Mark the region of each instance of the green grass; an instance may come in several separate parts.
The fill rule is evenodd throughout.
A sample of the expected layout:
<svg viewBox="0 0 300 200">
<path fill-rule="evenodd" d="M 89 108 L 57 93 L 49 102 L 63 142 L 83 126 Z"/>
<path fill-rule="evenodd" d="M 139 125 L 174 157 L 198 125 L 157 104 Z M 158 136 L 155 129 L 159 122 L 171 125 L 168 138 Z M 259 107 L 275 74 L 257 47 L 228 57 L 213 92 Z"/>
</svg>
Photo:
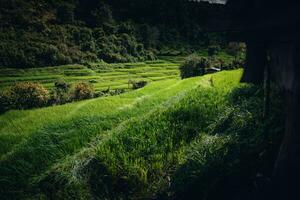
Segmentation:
<svg viewBox="0 0 300 200">
<path fill-rule="evenodd" d="M 231 164 L 249 155 L 239 150 L 245 146 L 253 151 L 261 145 L 263 129 L 261 125 L 262 97 L 258 89 L 238 83 L 243 70 L 226 71 L 201 77 L 180 80 L 178 68 L 184 57 L 173 57 L 163 56 L 160 60 L 134 63 L 113 64 L 99 63 L 92 63 L 86 66 L 78 65 L 25 69 L 21 70 L 15 69 L 0 68 L 0 90 L 18 81 L 36 81 L 51 89 L 55 81 L 62 79 L 70 83 L 93 80 L 94 87 L 98 91 L 108 89 L 128 89 L 128 80 L 145 80 L 149 82 L 146 87 L 116 96 L 104 97 L 57 106 L 28 110 L 11 110 L 0 116 L 0 199 L 42 199 L 46 198 L 59 199 L 139 199 L 164 197 L 170 195 L 180 199 L 196 193 L 204 198 L 214 185 L 222 175 L 232 173 Z M 233 103 L 230 97 L 237 91 L 244 91 L 247 97 Z M 220 56 L 229 62 L 231 57 L 221 53 Z M 210 175 L 213 170 L 220 172 L 216 177 Z M 274 128 L 276 134 L 280 128 Z M 248 92 L 255 97 L 250 98 Z M 190 177 L 190 172 L 196 175 Z M 242 167 L 237 163 L 236 168 Z M 252 174 L 253 170 L 247 169 Z"/>
<path fill-rule="evenodd" d="M 99 62 L 101 63 L 90 63 L 87 65 L 68 65 L 52 67 L 33 68 L 25 69 L 17 69 L 0 67 L 0 91 L 12 85 L 16 82 L 32 81 L 40 83 L 48 89 L 51 89 L 56 81 L 62 79 L 69 83 L 75 83 L 81 81 L 85 81 L 87 82 L 93 80 L 96 91 L 106 90 L 109 86 L 112 89 L 129 89 L 124 85 L 130 80 L 144 80 L 149 82 L 167 79 L 178 79 L 179 75 L 179 65 L 182 63 L 186 56 L 161 56 L 159 60 L 133 63 L 118 63 L 110 64 Z M 231 61 L 233 57 L 223 52 L 216 56 L 223 59 L 227 62 Z M 207 56 L 207 53 L 203 52 L 199 52 L 200 55 Z"/>
<path fill-rule="evenodd" d="M 83 148 L 73 156 L 67 157 L 54 165 L 40 177 L 35 177 L 32 184 L 37 187 L 38 198 L 44 195 L 57 199 L 89 199 L 93 198 L 104 199 L 138 199 L 165 198 L 169 192 L 180 199 L 186 198 L 191 199 L 197 195 L 201 199 L 205 199 L 208 193 L 216 196 L 221 179 L 235 177 L 245 177 L 241 184 L 248 184 L 265 163 L 259 160 L 267 160 L 272 153 L 268 152 L 270 147 L 278 146 L 278 136 L 282 128 L 276 123 L 269 127 L 274 129 L 267 142 L 263 138 L 265 124 L 261 123 L 262 119 L 262 91 L 258 88 L 237 84 L 242 71 L 231 71 L 203 77 L 199 86 L 176 97 L 144 115 L 127 120 L 106 134 L 96 138 L 88 147 Z M 278 111 L 273 113 L 273 122 L 281 119 Z M 267 153 L 258 159 L 262 150 Z M 222 183 L 220 187 L 231 188 Z M 215 83 L 213 88 L 210 83 L 211 79 Z"/>
<path fill-rule="evenodd" d="M 100 137 L 124 122 L 133 117 L 141 117 L 156 107 L 162 104 L 170 103 L 176 99 L 171 98 L 180 94 L 182 95 L 196 86 L 208 78 L 198 78 L 179 81 L 175 79 L 171 79 L 158 82 L 154 82 L 144 88 L 117 96 L 94 99 L 65 105 L 24 111 L 10 111 L 0 116 L 1 165 L 0 163 L 1 172 L 0 179 L 1 185 L 7 185 L 10 189 L 6 188 L 0 192 L 12 195 L 24 194 L 33 177 L 38 176 L 61 159 L 69 155 L 73 154 L 93 140 L 94 137 Z M 12 182 L 18 178 L 18 182 Z"/>
<path fill-rule="evenodd" d="M 282 120 L 279 103 L 274 100 L 270 119 L 263 119 L 263 92 L 260 88 L 238 83 L 243 70 L 233 70 L 182 80 L 171 79 L 154 82 L 141 89 L 115 96 L 100 98 L 59 106 L 23 111 L 10 111 L 0 116 L 0 139 L 1 143 L 0 174 L 0 199 L 192 199 L 196 197 L 203 199 L 209 197 L 230 199 L 231 194 L 254 190 L 251 184 L 257 173 L 269 174 L 279 145 Z M 243 177 L 238 188 L 231 180 L 238 180 Z M 277 97 L 279 94 L 270 94 Z"/>
<path fill-rule="evenodd" d="M 224 96 L 237 84 L 240 76 L 240 71 L 233 72 L 224 72 L 214 76 L 216 90 L 209 85 L 209 76 L 203 77 L 200 87 L 189 92 L 183 96 L 177 96 L 176 101 L 154 110 L 143 117 L 136 118 L 129 121 L 125 124 L 113 130 L 105 138 L 101 138 L 91 147 L 84 149 L 79 153 L 54 167 L 52 172 L 46 176 L 54 179 L 51 185 L 59 184 L 57 181 L 66 179 L 67 186 L 57 186 L 64 189 L 78 187 L 83 185 L 80 191 L 89 195 L 98 195 L 97 198 L 118 198 L 123 195 L 126 197 L 130 192 L 144 196 L 156 190 L 163 184 L 167 172 L 179 163 L 183 157 L 183 153 L 184 147 L 196 137 L 198 133 L 205 130 L 208 125 L 212 123 L 214 119 L 224 108 L 225 104 L 225 100 Z M 91 167 L 95 170 L 90 177 L 92 182 L 97 181 L 92 178 L 103 180 L 98 182 L 98 186 L 92 184 L 86 187 L 92 187 L 95 191 L 91 194 L 83 189 L 88 183 L 76 176 L 77 172 L 87 170 Z M 119 181 L 123 181 L 126 187 L 129 187 L 128 191 L 122 189 L 117 186 Z M 108 182 L 102 175 L 109 176 Z M 104 167 L 104 172 L 97 171 L 97 169 L 103 170 Z M 68 193 L 73 191 L 62 191 Z M 143 195 L 138 193 L 142 191 Z"/>
<path fill-rule="evenodd" d="M 0 124 L 1 152 L 0 150 L 1 155 L 10 150 L 14 145 L 19 143 L 24 139 L 49 124 L 53 124 L 55 126 L 62 124 L 62 125 L 66 124 L 66 121 L 76 121 L 76 119 L 83 117 L 98 117 L 99 119 L 104 118 L 109 118 L 109 116 L 116 117 L 116 115 L 125 115 L 119 118 L 126 118 L 129 114 L 134 115 L 139 113 L 139 111 L 147 111 L 147 109 L 151 109 L 153 105 L 164 101 L 171 96 L 177 94 L 178 92 L 187 90 L 199 81 L 199 78 L 195 78 L 188 81 L 168 80 L 150 84 L 148 87 L 128 93 L 114 97 L 109 97 L 93 99 L 64 105 L 23 111 L 10 111 L 3 115 L 0 115 Z M 133 111 L 137 113 L 131 113 L 134 104 L 141 102 L 144 104 L 149 103 L 148 108 L 146 105 L 143 109 L 137 108 Z M 87 127 L 82 127 L 83 129 L 87 129 Z"/>
<path fill-rule="evenodd" d="M 1 147 L 0 176 L 1 194 L 8 198 L 15 197 L 24 197 L 36 192 L 36 185 L 49 193 L 58 184 L 63 184 L 59 190 L 57 198 L 75 197 L 71 194 L 77 191 L 87 196 L 95 194 L 83 188 L 90 187 L 84 178 L 80 179 L 80 170 L 86 170 L 90 165 L 103 166 L 107 172 L 112 181 L 125 181 L 132 193 L 143 195 L 147 195 L 157 190 L 160 181 L 164 182 L 165 178 L 164 173 L 182 161 L 184 153 L 184 147 L 196 138 L 198 133 L 204 131 L 214 120 L 226 105 L 225 97 L 238 83 L 242 70 L 237 70 L 183 80 L 169 79 L 164 81 L 154 82 L 142 89 L 116 96 L 89 100 L 65 105 L 25 111 L 10 111 L 0 116 L 0 135 Z M 116 186 L 115 182 L 110 185 L 103 183 L 103 188 L 94 188 L 97 192 L 107 196 L 111 195 Z M 116 190 L 116 195 L 130 195 L 125 192 Z M 119 177 L 126 177 L 125 180 L 119 180 Z M 101 191 L 104 187 L 108 191 Z M 214 87 L 210 86 L 212 80 Z M 97 164 L 89 163 L 91 160 Z"/>
<path fill-rule="evenodd" d="M 94 84 L 97 91 L 106 90 L 109 86 L 112 89 L 117 89 L 126 88 L 124 83 L 128 83 L 128 80 L 133 79 L 142 79 L 149 82 L 156 81 L 155 77 L 167 77 L 171 79 L 177 79 L 179 76 L 179 72 L 178 67 L 183 58 L 181 58 L 178 62 L 174 63 L 170 61 L 165 60 L 149 62 L 109 64 L 101 63 L 92 63 L 88 66 L 80 65 L 69 65 L 53 67 L 34 68 L 26 69 L 13 69 L 0 67 L 0 90 L 5 88 L 15 83 L 15 82 L 30 81 L 38 82 L 42 84 L 47 88 L 51 89 L 56 81 L 62 79 L 69 83 L 74 83 L 80 81 L 88 81 L 93 80 L 98 82 Z M 174 75 L 171 78 L 170 75 Z"/>
</svg>

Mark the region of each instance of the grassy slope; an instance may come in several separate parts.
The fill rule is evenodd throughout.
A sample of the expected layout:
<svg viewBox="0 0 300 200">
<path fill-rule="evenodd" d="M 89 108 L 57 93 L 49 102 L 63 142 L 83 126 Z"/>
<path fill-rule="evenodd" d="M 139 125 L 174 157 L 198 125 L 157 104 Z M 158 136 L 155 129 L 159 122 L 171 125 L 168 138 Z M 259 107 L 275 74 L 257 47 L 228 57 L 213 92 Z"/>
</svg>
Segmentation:
<svg viewBox="0 0 300 200">
<path fill-rule="evenodd" d="M 262 122 L 262 99 L 259 90 L 249 87 L 239 91 L 235 97 L 240 102 L 231 102 L 229 95 L 232 91 L 240 87 L 239 81 L 241 74 L 241 70 L 235 70 L 202 77 L 204 83 L 168 104 L 154 109 L 146 115 L 131 119 L 109 132 L 103 137 L 98 138 L 92 142 L 90 146 L 84 148 L 79 152 L 59 162 L 39 177 L 35 177 L 34 181 L 38 195 L 34 198 L 46 196 L 56 199 L 152 199 L 165 199 L 166 195 L 174 195 L 182 199 L 192 199 L 193 194 L 199 195 L 199 199 L 205 199 L 208 193 L 217 194 L 213 189 L 220 187 L 232 187 L 224 185 L 218 185 L 220 180 L 227 176 L 244 177 L 245 185 L 249 185 L 248 180 L 253 181 L 262 162 L 268 159 L 269 144 L 274 145 L 274 137 L 268 142 L 263 142 L 264 126 Z M 275 122 L 275 130 L 270 127 L 272 134 L 280 132 Z M 264 151 L 268 156 L 261 156 L 259 151 Z"/>
<path fill-rule="evenodd" d="M 31 181 L 31 178 L 39 175 L 46 170 L 60 159 L 72 154 L 92 140 L 93 137 L 99 137 L 131 118 L 136 116 L 140 117 L 161 104 L 166 105 L 171 103 L 177 99 L 173 98 L 182 95 L 187 91 L 200 84 L 208 84 L 208 77 L 200 77 L 180 81 L 176 80 L 168 80 L 153 83 L 142 89 L 116 96 L 89 100 L 65 105 L 25 111 L 10 111 L 5 114 L 0 116 L 0 128 L 1 147 L 0 175 L 1 193 L 8 193 L 16 195 L 20 192 L 24 191 Z M 13 181 L 18 179 L 18 182 Z"/>
<path fill-rule="evenodd" d="M 42 199 L 46 198 L 57 199 L 133 199 L 158 198 L 165 199 L 167 194 L 179 199 L 195 197 L 202 199 L 212 195 L 219 199 L 232 194 L 240 189 L 245 190 L 244 186 L 248 189 L 257 173 L 270 164 L 270 151 L 275 152 L 276 138 L 281 129 L 278 125 L 278 104 L 274 102 L 276 112 L 272 112 L 272 126 L 268 125 L 271 135 L 265 136 L 265 126 L 262 122 L 262 97 L 260 90 L 254 87 L 242 86 L 238 83 L 241 75 L 241 70 L 235 70 L 179 81 L 171 80 L 153 83 L 145 88 L 118 96 L 97 99 L 56 107 L 25 111 L 11 111 L 2 116 L 6 118 L 15 112 L 32 121 L 40 119 L 40 124 L 23 136 L 19 135 L 21 142 L 9 146 L 0 161 L 0 194 L 4 199 L 17 198 Z M 240 188 L 227 184 L 226 177 L 244 177 Z M 47 119 L 53 119 L 52 113 L 63 117 L 47 123 Z M 20 120 L 19 125 L 26 123 Z M 267 143 L 264 138 L 270 139 Z M 43 120 L 40 116 L 46 116 Z"/>
<path fill-rule="evenodd" d="M 82 129 L 87 129 L 87 127 L 77 127 L 73 124 L 79 123 L 76 121 L 83 119 L 94 122 L 92 124 L 100 122 L 110 124 L 110 121 L 118 120 L 116 118 L 124 118 L 135 115 L 153 108 L 154 106 L 163 102 L 172 96 L 191 88 L 199 82 L 199 78 L 180 81 L 176 80 L 167 80 L 153 83 L 149 86 L 139 90 L 117 96 L 93 99 L 64 105 L 23 111 L 10 111 L 3 115 L 0 115 L 0 131 L 1 145 L 2 147 L 0 153 L 2 154 L 9 151 L 14 145 L 43 128 L 48 127 L 66 127 L 70 132 L 70 127 Z M 89 131 L 91 127 L 87 130 L 92 133 L 93 131 Z M 142 108 L 139 104 L 143 104 Z M 102 129 L 101 125 L 98 127 Z"/>
<path fill-rule="evenodd" d="M 156 109 L 144 116 L 127 121 L 124 125 L 112 130 L 109 134 L 95 142 L 89 147 L 82 150 L 73 157 L 69 157 L 52 168 L 39 183 L 44 192 L 48 194 L 55 192 L 54 198 L 74 198 L 78 199 L 83 198 L 91 198 L 91 196 L 95 196 L 100 199 L 107 198 L 113 199 L 122 197 L 140 198 L 151 197 L 151 195 L 166 187 L 168 178 L 171 172 L 183 161 L 185 148 L 197 137 L 199 133 L 206 131 L 208 127 L 215 119 L 225 109 L 226 105 L 225 97 L 233 88 L 237 86 L 241 74 L 240 70 L 228 72 L 222 72 L 215 75 L 210 79 L 211 75 L 202 78 L 208 80 L 212 80 L 214 87 L 206 82 L 169 105 Z"/>
<path fill-rule="evenodd" d="M 93 100 L 57 107 L 41 109 L 34 111 L 13 111 L 3 115 L 7 117 L 15 112 L 19 112 L 29 116 L 29 120 L 33 121 L 43 115 L 55 120 L 47 123 L 30 131 L 24 136 L 20 136 L 22 142 L 12 147 L 7 147 L 6 154 L 2 157 L 0 165 L 0 183 L 3 189 L 1 193 L 8 196 L 15 195 L 24 195 L 27 190 L 32 191 L 32 184 L 37 181 L 46 194 L 52 191 L 56 194 L 55 198 L 84 198 L 88 196 L 101 194 L 105 197 L 115 194 L 117 196 L 129 196 L 128 191 L 147 196 L 147 192 L 152 193 L 165 185 L 166 176 L 169 170 L 180 163 L 183 157 L 184 148 L 196 137 L 199 132 L 205 131 L 208 125 L 212 123 L 225 106 L 225 97 L 230 90 L 237 86 L 242 71 L 223 72 L 198 78 L 189 79 L 178 82 L 170 80 L 162 82 L 158 82 L 140 90 L 114 97 Z M 185 94 L 189 90 L 200 82 L 199 88 Z M 129 190 L 116 188 L 119 184 L 124 184 Z M 74 108 L 76 112 L 70 117 L 66 114 Z M 65 119 L 56 119 L 53 114 L 59 116 L 63 115 Z M 82 149 L 90 140 L 91 144 Z M 71 156 L 80 149 L 79 153 Z M 23 120 L 20 124 L 27 124 Z M 110 112 L 104 113 L 103 109 Z M 108 178 L 103 177 L 103 172 Z"/>
</svg>

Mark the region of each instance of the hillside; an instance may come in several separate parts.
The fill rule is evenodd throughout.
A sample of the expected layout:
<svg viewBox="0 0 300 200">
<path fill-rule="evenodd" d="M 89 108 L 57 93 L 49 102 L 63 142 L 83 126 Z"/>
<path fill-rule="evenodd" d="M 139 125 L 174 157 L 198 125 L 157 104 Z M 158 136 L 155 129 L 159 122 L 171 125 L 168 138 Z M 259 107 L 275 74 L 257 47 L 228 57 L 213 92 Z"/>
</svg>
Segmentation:
<svg viewBox="0 0 300 200">
<path fill-rule="evenodd" d="M 0 116 L 1 157 L 0 164 L 0 199 L 91 199 L 95 198 L 104 199 L 180 199 L 195 195 L 200 198 L 219 199 L 218 195 L 223 197 L 237 195 L 242 191 L 251 193 L 253 186 L 249 185 L 258 172 L 269 173 L 274 157 L 274 148 L 277 148 L 282 128 L 277 125 L 281 123 L 262 123 L 262 107 L 263 95 L 258 87 L 238 84 L 242 70 L 235 70 L 183 80 L 170 80 L 154 82 L 144 88 L 117 96 L 94 99 L 60 106 L 24 111 L 10 111 Z M 281 116 L 278 108 L 281 102 L 275 102 L 271 118 L 275 122 L 281 122 Z M 238 177 L 242 174 L 244 178 L 233 191 L 235 182 L 228 182 L 229 178 Z M 273 130 L 273 135 L 263 136 L 266 127 Z"/>
<path fill-rule="evenodd" d="M 40 83 L 48 89 L 52 89 L 56 81 L 63 80 L 70 84 L 82 81 L 91 83 L 97 92 L 109 89 L 113 90 L 118 89 L 130 90 L 128 83 L 129 80 L 141 81 L 142 80 L 149 82 L 170 79 L 178 79 L 179 75 L 178 67 L 184 58 L 178 57 L 173 57 L 168 60 L 161 60 L 130 63 L 118 63 L 108 64 L 103 62 L 89 63 L 83 65 L 77 64 L 60 66 L 50 67 L 28 68 L 24 70 L 0 67 L 0 89 L 4 89 L 18 82 L 26 82 L 31 81 Z"/>
<path fill-rule="evenodd" d="M 182 0 L 149 1 L 145 0 L 125 0 L 121 1 L 111 0 L 90 0 L 86 1 L 80 0 L 45 1 L 29 0 L 0 0 L 0 66 L 18 68 L 52 66 L 78 63 L 93 62 L 103 60 L 110 63 L 115 62 L 134 62 L 155 59 L 157 55 L 173 55 L 184 54 L 201 49 L 206 48 L 210 45 L 226 45 L 224 34 L 208 34 L 203 31 L 206 21 L 215 13 L 219 13 L 218 7 L 213 7 L 207 3 L 198 3 Z"/>
</svg>

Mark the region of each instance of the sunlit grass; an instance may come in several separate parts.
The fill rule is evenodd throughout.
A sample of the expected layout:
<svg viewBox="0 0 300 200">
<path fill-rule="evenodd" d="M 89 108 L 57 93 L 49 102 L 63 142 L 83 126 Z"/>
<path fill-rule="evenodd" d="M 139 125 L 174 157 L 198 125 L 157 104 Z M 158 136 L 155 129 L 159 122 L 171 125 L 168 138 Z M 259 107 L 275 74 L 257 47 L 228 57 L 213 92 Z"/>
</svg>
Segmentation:
<svg viewBox="0 0 300 200">
<path fill-rule="evenodd" d="M 85 163 L 88 158 L 100 159 L 114 176 L 127 176 L 132 181 L 144 188 L 160 177 L 165 170 L 173 164 L 180 162 L 182 149 L 195 134 L 210 123 L 224 105 L 224 95 L 238 83 L 241 74 L 240 70 L 182 80 L 170 79 L 164 81 L 154 82 L 142 89 L 116 96 L 89 100 L 65 105 L 25 111 L 10 111 L 0 117 L 1 128 L 0 132 L 2 151 L 2 155 L 0 163 L 0 185 L 6 188 L 5 195 L 23 195 L 26 190 L 32 190 L 31 184 L 44 176 L 48 170 L 55 169 L 56 176 L 63 173 L 72 178 L 77 168 L 75 163 Z M 215 83 L 214 87 L 210 84 L 212 78 Z M 70 162 L 62 161 L 71 158 Z M 191 110 L 192 116 L 187 116 Z M 76 154 L 74 158 L 69 156 Z M 61 189 L 65 191 L 64 185 Z M 148 154 L 151 158 L 149 161 Z"/>
</svg>

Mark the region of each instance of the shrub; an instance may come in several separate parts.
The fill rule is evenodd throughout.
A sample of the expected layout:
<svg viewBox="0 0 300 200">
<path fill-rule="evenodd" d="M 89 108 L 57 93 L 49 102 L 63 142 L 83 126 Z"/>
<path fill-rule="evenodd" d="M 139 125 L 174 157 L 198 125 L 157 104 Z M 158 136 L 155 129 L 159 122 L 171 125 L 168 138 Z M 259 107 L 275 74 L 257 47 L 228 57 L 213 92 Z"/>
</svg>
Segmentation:
<svg viewBox="0 0 300 200">
<path fill-rule="evenodd" d="M 8 98 L 10 99 L 12 107 L 14 108 L 21 109 L 27 109 L 31 108 L 40 107 L 47 105 L 49 98 L 49 93 L 47 89 L 46 89 L 41 85 L 36 83 L 24 82 L 22 83 L 17 83 L 9 89 L 8 94 Z"/>
<path fill-rule="evenodd" d="M 101 91 L 98 91 L 94 93 L 94 98 L 103 97 L 108 96 L 110 95 Z"/>
<path fill-rule="evenodd" d="M 125 91 L 124 89 L 117 89 L 112 91 L 111 91 L 108 93 L 112 96 L 119 95 L 126 92 Z"/>
<path fill-rule="evenodd" d="M 79 82 L 81 83 L 77 83 L 74 88 L 74 94 L 73 96 L 74 100 L 81 100 L 86 99 L 93 98 L 94 94 L 94 89 L 92 85 L 84 82 Z"/>
<path fill-rule="evenodd" d="M 182 79 L 196 76 L 203 75 L 204 75 L 205 71 L 205 68 L 209 66 L 209 63 L 207 59 L 198 56 L 193 54 L 186 58 L 186 59 L 183 64 L 179 67 L 181 77 Z"/>
<path fill-rule="evenodd" d="M 54 104 L 63 104 L 71 101 L 70 90 L 70 85 L 64 81 L 62 80 L 56 81 L 52 92 L 52 96 L 51 103 Z"/>
<path fill-rule="evenodd" d="M 147 81 L 139 81 L 129 80 L 128 83 L 129 86 L 131 84 L 132 85 L 132 89 L 137 89 L 145 87 L 147 85 Z"/>
<path fill-rule="evenodd" d="M 89 83 L 98 83 L 98 81 L 96 80 L 89 80 Z"/>
</svg>

